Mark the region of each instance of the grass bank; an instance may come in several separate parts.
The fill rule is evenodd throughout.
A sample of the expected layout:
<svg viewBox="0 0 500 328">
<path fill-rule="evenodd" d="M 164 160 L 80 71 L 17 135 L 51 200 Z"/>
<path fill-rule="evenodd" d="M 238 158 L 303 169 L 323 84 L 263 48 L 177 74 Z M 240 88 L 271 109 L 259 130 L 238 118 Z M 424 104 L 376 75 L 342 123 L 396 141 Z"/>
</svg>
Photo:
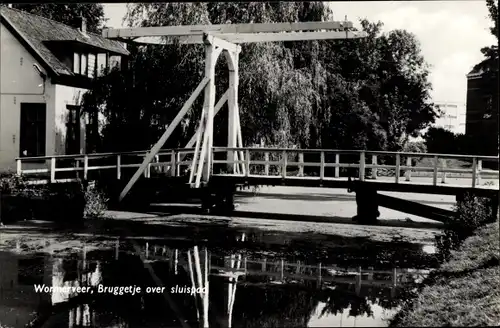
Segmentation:
<svg viewBox="0 0 500 328">
<path fill-rule="evenodd" d="M 416 297 L 409 302 L 396 316 L 389 325 L 394 327 L 451 326 L 500 326 L 500 257 L 499 234 L 499 222 L 495 221 L 478 229 L 473 236 L 467 238 L 457 250 L 451 252 L 450 259 L 446 262 L 427 279 Z"/>
</svg>

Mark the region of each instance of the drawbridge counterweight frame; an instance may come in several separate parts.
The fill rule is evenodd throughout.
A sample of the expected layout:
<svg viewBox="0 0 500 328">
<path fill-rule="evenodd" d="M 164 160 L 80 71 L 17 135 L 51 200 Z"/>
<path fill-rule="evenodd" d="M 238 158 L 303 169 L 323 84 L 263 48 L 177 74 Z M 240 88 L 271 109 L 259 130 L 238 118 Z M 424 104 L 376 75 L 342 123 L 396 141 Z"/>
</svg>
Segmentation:
<svg viewBox="0 0 500 328">
<path fill-rule="evenodd" d="M 191 166 L 189 182 L 192 187 L 198 188 L 201 184 L 209 181 L 212 165 L 213 133 L 214 117 L 226 102 L 228 103 L 228 148 L 243 148 L 238 101 L 239 73 L 239 55 L 242 49 L 239 44 L 259 42 L 321 40 L 334 39 L 353 39 L 366 37 L 366 33 L 352 30 L 353 24 L 347 21 L 283 23 L 203 25 L 149 27 L 113 29 L 103 30 L 103 36 L 111 39 L 142 44 L 153 44 L 157 43 L 170 44 L 176 42 L 187 44 L 205 44 L 205 76 L 155 145 L 150 150 L 140 166 L 124 188 L 119 197 L 120 201 L 124 198 L 158 153 L 182 119 L 189 110 L 198 96 L 204 91 L 204 103 L 199 126 L 196 133 L 187 144 L 186 149 L 195 145 L 195 152 Z M 229 88 L 215 105 L 215 68 L 217 60 L 223 52 L 229 68 Z M 243 151 L 232 151 L 227 152 L 230 171 L 245 174 Z"/>
</svg>

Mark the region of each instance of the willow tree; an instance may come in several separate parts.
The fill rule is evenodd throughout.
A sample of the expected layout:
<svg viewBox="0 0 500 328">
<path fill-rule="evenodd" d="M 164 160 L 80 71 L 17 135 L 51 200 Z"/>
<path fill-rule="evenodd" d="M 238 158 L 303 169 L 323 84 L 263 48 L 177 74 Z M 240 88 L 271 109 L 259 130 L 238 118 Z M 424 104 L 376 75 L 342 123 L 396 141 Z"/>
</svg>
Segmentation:
<svg viewBox="0 0 500 328">
<path fill-rule="evenodd" d="M 393 31 L 386 34 L 381 33 L 381 24 L 374 24 L 364 20 L 361 26 L 370 36 L 362 40 L 337 40 L 243 44 L 240 59 L 239 105 L 243 139 L 247 145 L 263 142 L 268 146 L 298 146 L 304 148 L 383 149 L 399 149 L 406 138 L 433 122 L 435 115 L 433 107 L 428 98 L 430 87 L 427 68 L 415 36 L 403 31 Z M 199 45 L 162 45 L 133 46 L 129 70 L 113 73 L 97 80 L 95 88 L 85 96 L 84 109 L 102 111 L 109 120 L 103 131 L 103 150 L 132 150 L 149 148 L 159 137 L 203 75 L 203 48 Z M 126 20 L 129 26 L 153 26 L 240 23 L 262 23 L 331 20 L 333 14 L 323 2 L 248 2 L 244 3 L 154 3 L 129 5 Z M 181 125 L 165 147 L 183 147 L 195 131 L 201 109 L 201 103 L 196 103 Z M 215 121 L 214 145 L 225 146 L 226 115 L 219 114 Z M 228 75 L 221 60 L 216 78 L 218 97 L 227 89 Z M 138 131 L 134 136 L 129 131 Z"/>
</svg>

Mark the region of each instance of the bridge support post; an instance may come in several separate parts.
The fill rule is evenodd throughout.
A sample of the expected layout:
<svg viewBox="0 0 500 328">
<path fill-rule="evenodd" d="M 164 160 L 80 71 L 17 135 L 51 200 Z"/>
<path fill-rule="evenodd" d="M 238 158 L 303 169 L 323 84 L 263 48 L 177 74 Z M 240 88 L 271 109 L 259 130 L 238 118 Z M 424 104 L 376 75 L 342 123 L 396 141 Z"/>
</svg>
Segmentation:
<svg viewBox="0 0 500 328">
<path fill-rule="evenodd" d="M 214 110 L 215 102 L 215 66 L 217 59 L 217 57 L 214 45 L 210 44 L 205 46 L 206 51 L 205 62 L 205 76 L 210 79 L 205 89 L 204 101 L 205 125 L 205 133 L 202 150 L 200 157 L 200 161 L 203 156 L 204 163 L 202 177 L 204 182 L 208 182 L 211 171 L 212 159 L 213 137 Z M 198 186 L 200 177 L 198 175 L 196 183 Z M 201 173 L 199 168 L 198 173 L 199 175 Z"/>
<path fill-rule="evenodd" d="M 361 181 L 351 181 L 351 187 L 347 190 L 350 192 L 354 191 L 356 194 L 357 216 L 353 217 L 353 221 L 356 221 L 360 223 L 364 223 L 368 224 L 375 223 L 380 215 L 378 208 L 378 197 L 377 190 L 374 188 Z"/>
<path fill-rule="evenodd" d="M 230 52 L 226 50 L 225 53 L 229 68 L 229 78 L 228 101 L 228 148 L 234 148 L 238 147 L 239 119 L 238 94 L 239 76 L 239 51 Z M 234 149 L 227 152 L 228 168 L 231 173 L 236 173 L 238 165 L 232 162 L 240 157 L 234 150 Z"/>
</svg>

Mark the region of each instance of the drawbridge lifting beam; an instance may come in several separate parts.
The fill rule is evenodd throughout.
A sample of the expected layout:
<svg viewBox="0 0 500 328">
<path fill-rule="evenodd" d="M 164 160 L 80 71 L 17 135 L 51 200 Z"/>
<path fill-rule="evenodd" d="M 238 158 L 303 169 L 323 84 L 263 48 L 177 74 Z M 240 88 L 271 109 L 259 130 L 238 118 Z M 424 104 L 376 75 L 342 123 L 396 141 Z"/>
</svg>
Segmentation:
<svg viewBox="0 0 500 328">
<path fill-rule="evenodd" d="M 299 31 L 336 30 L 341 30 L 354 28 L 352 22 L 346 21 L 330 21 L 328 22 L 307 22 L 285 23 L 261 23 L 239 24 L 194 25 L 180 26 L 137 27 L 132 28 L 104 29 L 102 33 L 103 37 L 110 38 L 134 38 L 143 37 L 166 36 L 180 36 L 201 35 L 204 33 L 216 34 L 231 33 L 237 34 L 290 32 Z"/>
<path fill-rule="evenodd" d="M 127 43 L 131 40 L 138 44 L 173 44 L 177 42 L 184 44 L 201 44 L 205 43 L 204 38 L 207 33 L 222 40 L 234 44 L 265 42 L 288 41 L 299 41 L 337 39 L 353 39 L 366 37 L 367 33 L 363 31 L 353 31 L 353 26 L 352 22 L 346 21 L 331 21 L 327 22 L 313 22 L 279 23 L 239 24 L 205 25 L 179 26 L 145 27 L 113 29 L 105 29 L 102 33 L 104 37 L 120 40 Z M 232 51 L 229 47 L 225 49 Z"/>
</svg>

